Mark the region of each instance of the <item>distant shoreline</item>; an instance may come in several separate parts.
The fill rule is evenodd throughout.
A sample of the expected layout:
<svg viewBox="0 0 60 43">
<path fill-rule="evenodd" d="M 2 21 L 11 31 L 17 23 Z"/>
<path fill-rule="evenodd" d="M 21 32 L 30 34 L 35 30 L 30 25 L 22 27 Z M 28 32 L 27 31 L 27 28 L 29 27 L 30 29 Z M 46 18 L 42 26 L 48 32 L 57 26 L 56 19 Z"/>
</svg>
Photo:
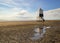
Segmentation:
<svg viewBox="0 0 60 43">
<path fill-rule="evenodd" d="M 25 21 L 0 21 L 1 22 L 30 22 L 35 21 L 33 22 L 38 21 L 43 21 L 41 20 L 27 20 Z M 47 21 L 60 21 L 60 20 L 44 20 Z"/>
<path fill-rule="evenodd" d="M 38 21 L 34 20 L 36 21 L 6 21 L 0 22 L 0 26 L 11 26 L 22 25 L 38 25 L 42 24 L 42 21 Z M 47 20 L 46 19 L 45 24 L 48 23 L 50 24 L 51 22 L 55 23 L 53 22 L 60 22 L 60 20 Z"/>
</svg>

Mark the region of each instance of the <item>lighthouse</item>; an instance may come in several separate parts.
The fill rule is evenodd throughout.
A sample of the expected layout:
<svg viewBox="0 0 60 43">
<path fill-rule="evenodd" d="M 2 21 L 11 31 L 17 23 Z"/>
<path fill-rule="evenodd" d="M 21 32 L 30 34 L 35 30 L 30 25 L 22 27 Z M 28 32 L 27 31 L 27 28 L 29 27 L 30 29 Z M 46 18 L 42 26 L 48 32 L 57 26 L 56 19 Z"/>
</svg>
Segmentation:
<svg viewBox="0 0 60 43">
<path fill-rule="evenodd" d="M 43 9 L 40 8 L 39 11 L 39 18 L 40 18 L 44 21 L 45 21 L 43 17 L 44 17 L 43 13 Z"/>
<path fill-rule="evenodd" d="M 40 8 L 39 11 L 39 17 L 41 17 L 42 19 L 43 15 L 43 9 Z"/>
</svg>

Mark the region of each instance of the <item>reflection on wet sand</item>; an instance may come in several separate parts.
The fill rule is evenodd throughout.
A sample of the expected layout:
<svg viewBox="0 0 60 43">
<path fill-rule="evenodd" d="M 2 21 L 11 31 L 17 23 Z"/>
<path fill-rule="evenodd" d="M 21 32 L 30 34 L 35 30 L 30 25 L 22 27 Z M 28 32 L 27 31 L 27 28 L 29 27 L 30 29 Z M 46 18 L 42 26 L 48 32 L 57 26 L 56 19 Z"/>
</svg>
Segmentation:
<svg viewBox="0 0 60 43">
<path fill-rule="evenodd" d="M 49 27 L 43 26 L 42 28 L 38 27 L 33 30 L 34 32 L 33 37 L 31 37 L 31 40 L 37 40 L 43 38 L 47 28 L 51 28 L 48 26 Z"/>
</svg>

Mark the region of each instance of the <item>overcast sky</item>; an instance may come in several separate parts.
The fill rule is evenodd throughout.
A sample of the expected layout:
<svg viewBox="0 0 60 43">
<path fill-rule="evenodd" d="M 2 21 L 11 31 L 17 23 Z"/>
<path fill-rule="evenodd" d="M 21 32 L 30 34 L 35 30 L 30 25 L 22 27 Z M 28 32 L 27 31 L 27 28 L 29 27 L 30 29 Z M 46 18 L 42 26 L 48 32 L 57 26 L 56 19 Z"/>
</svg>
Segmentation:
<svg viewBox="0 0 60 43">
<path fill-rule="evenodd" d="M 24 19 L 24 20 L 28 19 L 26 20 L 32 19 L 30 20 L 35 20 L 38 15 L 39 14 L 35 12 L 38 12 L 38 9 L 41 8 L 45 11 L 51 10 L 55 9 L 60 8 L 60 4 L 59 6 L 60 2 L 60 0 L 0 0 L 0 20 L 20 20 Z M 47 19 L 49 17 L 48 15 Z M 53 19 L 53 18 L 54 17 L 50 18 Z M 59 18 L 58 17 L 58 19 L 59 19 Z"/>
</svg>

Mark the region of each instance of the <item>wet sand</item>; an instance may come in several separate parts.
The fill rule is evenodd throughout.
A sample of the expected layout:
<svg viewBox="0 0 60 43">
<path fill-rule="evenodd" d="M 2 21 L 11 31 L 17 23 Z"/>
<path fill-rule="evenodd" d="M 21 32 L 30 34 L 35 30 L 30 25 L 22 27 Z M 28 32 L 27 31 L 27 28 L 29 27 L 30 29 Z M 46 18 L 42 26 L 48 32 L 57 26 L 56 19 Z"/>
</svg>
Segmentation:
<svg viewBox="0 0 60 43">
<path fill-rule="evenodd" d="M 8 23 L 7 22 L 2 24 L 2 25 L 0 25 L 0 43 L 60 43 L 60 21 L 47 21 L 44 23 L 45 24 L 45 26 L 51 26 L 51 28 L 48 29 L 46 29 L 46 33 L 44 34 L 44 37 L 42 39 L 39 39 L 39 40 L 33 41 L 30 39 L 33 36 L 34 32 L 33 30 L 35 29 L 35 27 L 38 27 L 39 26 L 39 27 L 43 27 L 42 22 L 26 22 L 24 25 L 21 25 L 22 23 L 21 22 L 18 22 L 19 23 L 15 22 L 15 24 L 12 22 L 10 23 L 8 22 Z M 0 23 L 1 24 L 1 23 Z M 10 25 L 9 25 L 10 24 Z"/>
</svg>

